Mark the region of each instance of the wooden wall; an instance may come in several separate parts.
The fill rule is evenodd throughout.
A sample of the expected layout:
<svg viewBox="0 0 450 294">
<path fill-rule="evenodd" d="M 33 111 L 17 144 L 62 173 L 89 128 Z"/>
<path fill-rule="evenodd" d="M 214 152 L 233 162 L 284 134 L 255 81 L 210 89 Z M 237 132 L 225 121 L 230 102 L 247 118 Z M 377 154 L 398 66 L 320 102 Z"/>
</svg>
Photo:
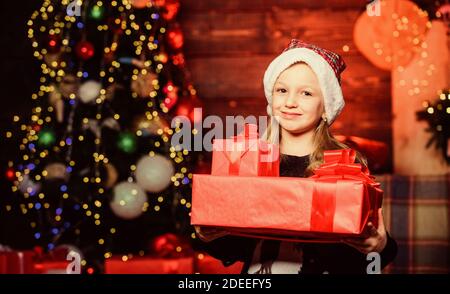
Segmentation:
<svg viewBox="0 0 450 294">
<path fill-rule="evenodd" d="M 353 135 L 383 141 L 391 145 L 392 140 L 391 121 L 390 73 L 376 68 L 365 59 L 357 49 L 352 39 L 354 23 L 359 15 L 365 11 L 365 1 L 359 0 L 213 0 L 181 0 L 181 23 L 185 36 L 185 50 L 187 65 L 200 96 L 204 100 L 206 114 L 213 114 L 221 116 L 232 115 L 265 115 L 266 102 L 263 91 L 262 80 L 265 69 L 273 58 L 281 52 L 291 38 L 299 38 L 334 51 L 342 55 L 347 64 L 347 68 L 343 75 L 342 86 L 347 105 L 340 117 L 333 125 L 334 134 Z M 350 49 L 344 53 L 345 44 Z"/>
</svg>

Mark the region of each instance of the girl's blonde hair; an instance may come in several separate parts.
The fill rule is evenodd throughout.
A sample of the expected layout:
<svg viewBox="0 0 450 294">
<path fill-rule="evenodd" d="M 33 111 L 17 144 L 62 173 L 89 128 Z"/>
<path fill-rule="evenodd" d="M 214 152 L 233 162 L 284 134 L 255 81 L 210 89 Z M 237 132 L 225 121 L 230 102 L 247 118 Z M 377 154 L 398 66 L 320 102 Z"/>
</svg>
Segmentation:
<svg viewBox="0 0 450 294">
<path fill-rule="evenodd" d="M 307 177 L 313 175 L 313 170 L 320 166 L 323 162 L 323 155 L 325 150 L 346 149 L 350 148 L 345 144 L 340 142 L 336 139 L 333 136 L 330 132 L 326 120 L 321 119 L 315 130 L 313 138 L 313 152 L 309 156 L 309 164 L 305 171 L 305 176 Z M 271 115 L 270 121 L 263 137 L 267 141 L 274 144 L 279 144 L 281 141 L 281 137 L 280 126 L 277 120 Z M 367 160 L 363 155 L 356 151 L 356 161 L 360 163 L 363 167 L 363 169 L 367 169 Z M 281 155 L 281 160 L 283 160 L 283 155 Z"/>
</svg>

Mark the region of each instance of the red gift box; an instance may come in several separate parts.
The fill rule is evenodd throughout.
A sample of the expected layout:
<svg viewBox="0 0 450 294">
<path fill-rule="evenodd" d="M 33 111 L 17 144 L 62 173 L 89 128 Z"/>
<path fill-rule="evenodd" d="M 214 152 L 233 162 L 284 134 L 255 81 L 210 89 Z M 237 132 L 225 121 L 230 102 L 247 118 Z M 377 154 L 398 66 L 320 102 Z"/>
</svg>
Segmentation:
<svg viewBox="0 0 450 294">
<path fill-rule="evenodd" d="M 229 266 L 224 266 L 221 261 L 203 253 L 195 253 L 195 273 L 204 274 L 240 274 L 242 270 L 243 266 L 243 262 L 236 262 Z"/>
<path fill-rule="evenodd" d="M 108 274 L 193 274 L 194 265 L 193 257 L 169 258 L 145 257 L 136 257 L 125 261 L 119 258 L 110 258 L 105 260 L 105 273 Z"/>
<path fill-rule="evenodd" d="M 361 235 L 369 219 L 376 224 L 377 208 L 380 207 L 382 194 L 378 184 L 374 182 L 372 177 L 362 171 L 361 165 L 353 163 L 354 159 L 354 150 L 347 150 L 326 151 L 324 159 L 325 163 L 315 171 L 315 175 L 309 178 L 269 177 L 250 177 L 194 175 L 193 183 L 191 223 L 195 225 L 223 227 L 235 234 L 282 239 L 286 237 L 291 238 L 304 237 L 332 241 L 347 235 Z"/>
<path fill-rule="evenodd" d="M 0 273 L 5 274 L 31 274 L 35 273 L 34 268 L 34 251 L 6 251 L 4 252 L 0 252 Z"/>
<path fill-rule="evenodd" d="M 34 266 L 35 273 L 40 274 L 67 274 L 67 268 L 71 262 L 72 261 L 42 261 L 44 262 L 36 263 Z M 70 273 L 70 268 L 69 271 Z"/>
<path fill-rule="evenodd" d="M 213 143 L 213 150 L 211 174 L 216 175 L 261 176 L 279 176 L 279 150 L 278 146 L 258 139 L 257 125 L 251 124 L 246 124 L 242 133 L 229 139 L 215 139 Z"/>
</svg>

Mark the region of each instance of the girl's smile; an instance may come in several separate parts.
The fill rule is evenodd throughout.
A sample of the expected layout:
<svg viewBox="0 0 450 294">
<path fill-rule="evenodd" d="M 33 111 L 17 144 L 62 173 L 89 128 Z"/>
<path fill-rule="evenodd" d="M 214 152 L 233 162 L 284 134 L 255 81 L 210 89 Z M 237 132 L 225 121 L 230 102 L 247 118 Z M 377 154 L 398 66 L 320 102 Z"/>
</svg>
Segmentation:
<svg viewBox="0 0 450 294">
<path fill-rule="evenodd" d="M 281 116 L 283 119 L 294 120 L 299 118 L 303 114 L 293 112 L 281 111 L 280 112 Z"/>
</svg>

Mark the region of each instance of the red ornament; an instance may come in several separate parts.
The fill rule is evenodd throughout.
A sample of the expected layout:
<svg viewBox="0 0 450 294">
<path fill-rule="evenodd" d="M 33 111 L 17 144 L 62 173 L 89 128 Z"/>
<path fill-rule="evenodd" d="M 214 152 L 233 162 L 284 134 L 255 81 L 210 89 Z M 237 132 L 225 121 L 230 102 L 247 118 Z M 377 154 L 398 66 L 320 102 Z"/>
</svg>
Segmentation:
<svg viewBox="0 0 450 294">
<path fill-rule="evenodd" d="M 201 108 L 201 103 L 197 96 L 191 96 L 189 97 L 183 97 L 178 104 L 176 110 L 176 115 L 179 116 L 183 116 L 188 117 L 191 122 L 192 123 L 196 123 L 201 121 L 202 119 L 201 115 L 195 115 L 195 108 Z"/>
<path fill-rule="evenodd" d="M 47 47 L 48 51 L 54 53 L 58 52 L 60 49 L 60 40 L 58 36 L 54 35 L 50 35 L 48 38 Z"/>
<path fill-rule="evenodd" d="M 178 99 L 178 87 L 175 86 L 172 82 L 168 82 L 163 89 L 163 92 L 166 96 L 163 102 L 164 106 L 169 110 L 175 105 Z"/>
<path fill-rule="evenodd" d="M 150 249 L 151 253 L 157 256 L 162 258 L 173 257 L 178 257 L 186 255 L 190 249 L 190 248 L 187 242 L 183 240 L 178 236 L 171 233 L 167 233 L 156 237 L 151 241 L 150 245 Z"/>
<path fill-rule="evenodd" d="M 173 19 L 177 14 L 179 10 L 180 6 L 180 4 L 178 0 L 167 0 L 164 7 L 162 15 L 164 19 L 169 21 Z"/>
<path fill-rule="evenodd" d="M 179 66 L 181 68 L 183 68 L 185 66 L 185 62 L 184 55 L 183 53 L 179 53 L 177 54 L 172 56 L 172 60 L 174 65 Z"/>
<path fill-rule="evenodd" d="M 13 168 L 8 168 L 6 172 L 6 178 L 11 181 L 15 180 L 16 176 L 15 178 L 15 172 Z"/>
<path fill-rule="evenodd" d="M 177 97 L 172 98 L 168 97 L 166 97 L 163 102 L 164 106 L 169 110 L 171 110 L 176 103 L 178 99 L 177 98 Z"/>
<path fill-rule="evenodd" d="M 94 47 L 91 42 L 85 41 L 80 41 L 76 46 L 75 50 L 78 57 L 84 60 L 87 60 L 93 57 L 95 50 L 94 52 Z"/>
<path fill-rule="evenodd" d="M 184 43 L 184 39 L 182 31 L 179 26 L 172 27 L 174 28 L 169 29 L 167 36 L 168 36 L 168 42 L 171 47 L 175 49 L 181 49 Z"/>
</svg>

